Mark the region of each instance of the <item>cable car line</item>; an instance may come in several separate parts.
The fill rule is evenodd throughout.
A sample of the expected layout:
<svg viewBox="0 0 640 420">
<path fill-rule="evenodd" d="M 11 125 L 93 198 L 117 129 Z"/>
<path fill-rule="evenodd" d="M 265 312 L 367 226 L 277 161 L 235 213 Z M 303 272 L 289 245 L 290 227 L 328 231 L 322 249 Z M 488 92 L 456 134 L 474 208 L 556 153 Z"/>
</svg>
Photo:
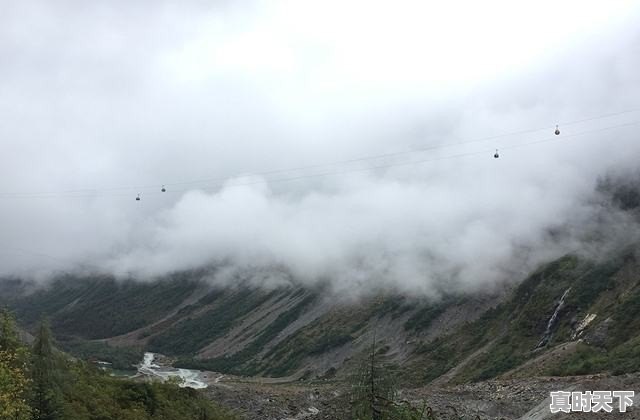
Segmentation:
<svg viewBox="0 0 640 420">
<path fill-rule="evenodd" d="M 485 155 L 489 152 L 495 151 L 492 149 L 479 151 L 462 153 L 434 158 L 380 165 L 364 168 L 359 168 L 337 172 L 328 172 L 316 174 L 311 174 L 285 178 L 256 181 L 229 185 L 220 184 L 199 189 L 203 191 L 212 191 L 225 186 L 229 188 L 234 187 L 255 185 L 267 183 L 284 182 L 293 181 L 302 179 L 335 175 L 341 175 L 359 172 L 365 172 L 393 167 L 414 165 L 444 160 L 481 155 Z M 636 125 L 640 125 L 640 120 L 633 122 L 592 130 L 575 133 L 563 136 L 565 138 L 575 138 L 589 133 L 606 131 L 618 128 Z M 504 146 L 503 149 L 513 149 L 545 143 L 558 141 L 555 137 L 548 137 L 548 138 L 515 145 Z M 191 191 L 192 189 L 176 190 L 176 192 L 184 192 Z"/>
<path fill-rule="evenodd" d="M 295 167 L 283 169 L 279 169 L 247 173 L 247 172 L 213 178 L 205 178 L 194 180 L 170 183 L 163 184 L 163 188 L 166 190 L 165 186 L 174 186 L 200 184 L 212 182 L 223 181 L 233 178 L 252 176 L 259 176 L 272 175 L 278 173 L 290 172 L 345 164 L 385 158 L 435 150 L 443 148 L 493 140 L 500 138 L 530 133 L 551 128 L 547 126 L 540 128 L 521 130 L 474 139 L 413 149 L 399 152 L 394 152 L 367 156 L 332 162 Z M 94 193 L 99 192 L 142 190 L 157 188 L 157 184 L 149 184 L 147 185 L 128 186 L 99 188 L 89 188 L 57 191 L 22 193 L 18 192 L 10 193 L 4 193 L 0 192 L 0 197 L 5 196 L 10 196 L 60 194 Z M 640 107 L 612 113 L 604 114 L 566 122 L 562 123 L 565 127 L 581 123 L 630 113 L 640 111 Z"/>
<path fill-rule="evenodd" d="M 356 168 L 345 170 L 302 175 L 293 177 L 288 177 L 239 183 L 228 185 L 221 183 L 207 186 L 197 189 L 201 191 L 210 192 L 223 187 L 230 188 L 257 185 L 268 183 L 289 182 L 303 179 L 318 178 L 335 175 L 343 175 L 352 173 L 372 171 L 394 167 L 415 165 L 458 158 L 485 155 L 489 152 L 493 152 L 494 149 L 468 152 L 426 159 L 407 161 L 374 166 L 365 168 Z M 563 137 L 569 140 L 574 139 L 580 136 L 597 132 L 602 132 L 624 127 L 640 125 L 640 120 L 627 123 L 564 135 Z M 501 148 L 503 149 L 513 149 L 558 141 L 555 136 L 514 145 L 508 145 Z M 192 188 L 172 190 L 171 193 L 182 193 L 194 190 Z M 128 194 L 118 194 L 118 196 L 124 197 L 129 196 Z M 93 197 L 96 195 L 88 195 L 84 197 Z"/>
<path fill-rule="evenodd" d="M 474 143 L 492 140 L 500 138 L 524 134 L 545 130 L 554 127 L 552 126 L 539 127 L 541 128 L 521 130 L 473 139 L 443 144 L 412 149 L 398 152 L 394 152 L 372 155 L 349 159 L 319 164 L 315 164 L 291 168 L 270 170 L 258 172 L 240 173 L 234 175 L 214 178 L 202 178 L 202 179 L 171 183 L 166 185 L 174 186 L 205 183 L 205 182 L 220 181 L 232 178 L 247 176 L 258 176 L 271 175 L 277 173 L 290 172 L 315 168 L 345 164 L 391 157 L 428 151 Z M 640 107 L 627 110 L 565 122 L 563 125 L 568 126 L 575 125 L 581 123 L 625 114 L 640 111 Z M 143 188 L 148 188 L 153 187 L 149 185 Z M 558 129 L 558 125 L 556 125 L 556 130 Z"/>
<path fill-rule="evenodd" d="M 356 168 L 312 174 L 306 174 L 297 176 L 264 180 L 252 182 L 233 184 L 229 186 L 255 185 L 267 182 L 282 182 L 308 178 L 312 178 L 375 170 L 398 166 L 411 165 L 445 159 L 476 155 L 487 152 L 486 150 L 481 152 L 473 152 L 440 157 L 432 159 L 404 162 L 398 162 L 387 164 L 371 166 L 364 168 Z M 0 193 L 0 198 L 39 198 L 62 197 L 95 197 L 96 195 L 117 197 L 118 196 L 131 196 L 127 194 L 96 194 L 101 193 L 127 190 L 144 189 L 139 186 L 125 187 L 98 189 L 91 189 L 71 190 L 55 192 L 27 193 Z M 482 141 L 513 135 L 516 132 L 462 142 L 415 150 L 408 152 L 399 152 L 373 157 L 376 158 L 413 153 L 429 150 L 433 150 L 450 146 Z M 562 139 L 603 131 L 640 124 L 640 120 L 628 123 L 620 124 L 597 129 L 593 129 L 575 133 L 563 135 Z M 328 163 L 288 169 L 269 171 L 251 174 L 257 176 L 333 165 Z M 183 183 L 162 184 L 160 192 L 149 191 L 148 194 L 171 193 L 183 193 L 194 188 L 173 189 L 167 192 L 166 185 L 183 185 Z M 588 118 L 563 124 L 568 125 L 631 112 L 636 110 L 630 110 Z M 502 149 L 508 149 L 551 141 L 557 141 L 555 137 L 542 140 L 514 145 L 503 146 Z M 334 164 L 361 161 L 372 159 L 371 156 L 333 163 Z M 208 181 L 227 181 L 235 177 L 232 176 L 222 178 L 212 179 Z M 542 129 L 523 130 L 516 133 L 534 132 Z M 207 190 L 213 187 L 204 185 L 200 190 Z M 136 197 L 136 201 L 140 201 L 140 192 Z M 216 185 L 217 189 L 225 184 L 220 183 Z M 198 183 L 206 182 L 203 180 Z"/>
</svg>

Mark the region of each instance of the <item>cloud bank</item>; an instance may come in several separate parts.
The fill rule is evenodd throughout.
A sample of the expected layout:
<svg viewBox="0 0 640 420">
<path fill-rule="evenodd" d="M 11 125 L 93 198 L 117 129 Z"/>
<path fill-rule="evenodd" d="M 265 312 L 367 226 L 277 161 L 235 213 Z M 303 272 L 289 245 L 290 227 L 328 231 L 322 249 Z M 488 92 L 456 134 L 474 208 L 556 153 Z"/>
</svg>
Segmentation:
<svg viewBox="0 0 640 420">
<path fill-rule="evenodd" d="M 481 7 L 462 1 L 438 7 L 417 2 L 265 2 L 250 2 L 241 7 L 230 2 L 150 2 L 98 4 L 29 1 L 10 4 L 0 21 L 0 108 L 4 117 L 0 126 L 0 274 L 44 278 L 61 271 L 98 271 L 146 279 L 176 271 L 218 266 L 216 281 L 231 281 L 245 275 L 269 284 L 295 279 L 310 284 L 329 281 L 338 290 L 368 290 L 380 287 L 421 294 L 451 289 L 479 290 L 518 277 L 542 261 L 584 247 L 583 239 L 606 218 L 610 230 L 628 224 L 628 219 L 599 204 L 595 183 L 606 172 L 637 168 L 640 96 L 638 6 L 575 1 L 547 7 L 539 2 L 517 10 L 510 2 L 489 2 Z M 561 137 L 552 135 L 556 122 L 561 125 Z"/>
</svg>

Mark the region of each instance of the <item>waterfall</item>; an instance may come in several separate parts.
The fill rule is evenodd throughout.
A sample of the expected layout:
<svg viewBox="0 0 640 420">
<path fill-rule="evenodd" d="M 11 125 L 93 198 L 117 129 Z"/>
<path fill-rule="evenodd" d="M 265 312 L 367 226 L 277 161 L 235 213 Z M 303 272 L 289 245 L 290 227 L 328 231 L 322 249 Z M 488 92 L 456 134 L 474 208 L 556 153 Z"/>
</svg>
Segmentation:
<svg viewBox="0 0 640 420">
<path fill-rule="evenodd" d="M 563 294 L 558 302 L 555 310 L 553 314 L 549 320 L 544 334 L 541 340 L 536 347 L 536 349 L 546 346 L 551 337 L 553 328 L 556 322 L 559 312 L 563 308 L 566 296 L 567 296 L 571 289 L 572 288 L 568 288 Z"/>
</svg>

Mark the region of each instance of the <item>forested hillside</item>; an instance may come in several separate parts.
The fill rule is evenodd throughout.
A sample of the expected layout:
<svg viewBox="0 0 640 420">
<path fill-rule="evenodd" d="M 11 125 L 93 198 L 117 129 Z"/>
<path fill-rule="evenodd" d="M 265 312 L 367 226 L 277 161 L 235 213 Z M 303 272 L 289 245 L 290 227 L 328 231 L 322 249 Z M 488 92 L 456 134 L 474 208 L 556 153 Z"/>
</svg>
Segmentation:
<svg viewBox="0 0 640 420">
<path fill-rule="evenodd" d="M 80 420 L 99 419 L 124 419 L 128 420 L 161 419 L 171 420 L 192 419 L 229 420 L 236 418 L 232 414 L 214 405 L 193 390 L 180 388 L 172 384 L 134 382 L 130 380 L 113 378 L 101 370 L 85 362 L 71 359 L 53 346 L 53 340 L 46 323 L 39 325 L 33 346 L 29 348 L 19 340 L 17 329 L 10 314 L 3 310 L 0 314 L 0 419 L 7 420 L 48 419 Z"/>
</svg>

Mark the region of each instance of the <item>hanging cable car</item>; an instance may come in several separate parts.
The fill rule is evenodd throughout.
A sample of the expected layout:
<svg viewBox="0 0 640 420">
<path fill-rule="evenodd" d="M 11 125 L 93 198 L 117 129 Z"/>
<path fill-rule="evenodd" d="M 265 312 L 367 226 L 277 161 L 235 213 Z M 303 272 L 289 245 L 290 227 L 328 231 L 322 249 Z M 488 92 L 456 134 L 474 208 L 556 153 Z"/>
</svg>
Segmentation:
<svg viewBox="0 0 640 420">
<path fill-rule="evenodd" d="M 140 195 L 139 193 L 136 198 L 136 201 L 140 201 L 141 200 Z"/>
<path fill-rule="evenodd" d="M 560 135 L 560 132 L 559 127 L 557 124 L 556 127 L 554 134 L 555 132 L 555 135 Z"/>
<path fill-rule="evenodd" d="M 163 185 L 161 189 L 161 193 L 162 191 L 163 193 L 166 192 L 166 189 L 164 185 Z"/>
<path fill-rule="evenodd" d="M 495 157 L 496 159 L 500 157 L 499 156 L 498 149 L 496 149 L 496 151 L 494 155 L 494 159 Z"/>
</svg>

